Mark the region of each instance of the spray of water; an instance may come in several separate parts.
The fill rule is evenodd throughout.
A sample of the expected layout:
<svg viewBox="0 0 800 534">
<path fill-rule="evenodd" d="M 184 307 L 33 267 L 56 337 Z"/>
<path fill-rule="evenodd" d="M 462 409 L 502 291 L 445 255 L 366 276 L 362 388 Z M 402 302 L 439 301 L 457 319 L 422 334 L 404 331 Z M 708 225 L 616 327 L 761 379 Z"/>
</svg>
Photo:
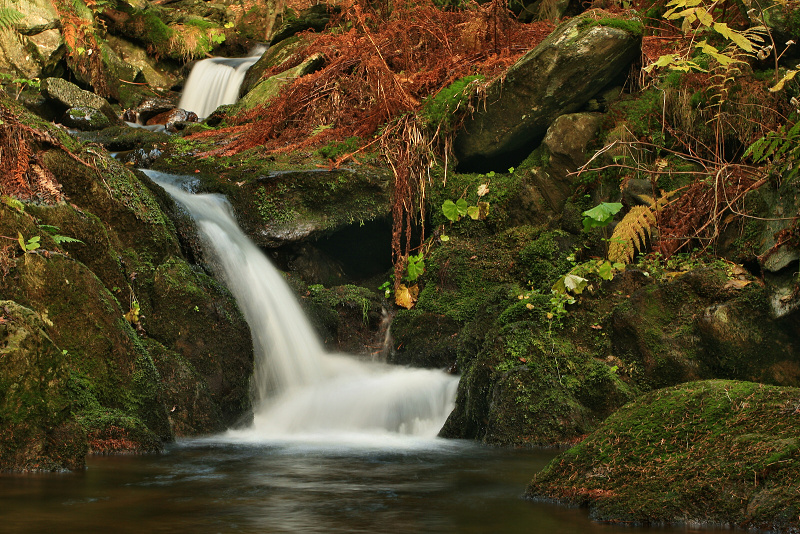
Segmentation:
<svg viewBox="0 0 800 534">
<path fill-rule="evenodd" d="M 175 185 L 176 177 L 152 171 L 145 171 L 187 209 L 197 223 L 207 249 L 221 269 L 221 275 L 236 299 L 251 329 L 256 357 L 254 378 L 256 392 L 253 427 L 230 434 L 244 440 L 309 439 L 359 439 L 365 436 L 413 436 L 429 438 L 435 436 L 453 407 L 458 378 L 441 371 L 400 367 L 358 360 L 351 356 L 326 353 L 290 289 L 277 269 L 239 228 L 225 199 L 217 195 L 193 195 Z"/>
</svg>

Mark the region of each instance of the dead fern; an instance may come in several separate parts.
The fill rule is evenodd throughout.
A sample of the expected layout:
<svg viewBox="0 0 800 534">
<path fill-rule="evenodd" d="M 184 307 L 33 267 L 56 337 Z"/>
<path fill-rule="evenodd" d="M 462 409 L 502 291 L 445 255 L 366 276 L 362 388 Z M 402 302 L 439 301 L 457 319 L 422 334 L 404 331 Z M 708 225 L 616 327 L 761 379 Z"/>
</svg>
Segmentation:
<svg viewBox="0 0 800 534">
<path fill-rule="evenodd" d="M 636 252 L 644 249 L 648 241 L 652 236 L 652 229 L 657 223 L 656 214 L 650 206 L 639 205 L 632 208 L 616 226 L 610 240 L 608 259 L 613 263 L 631 263 Z"/>
<path fill-rule="evenodd" d="M 74 155 L 56 138 L 48 132 L 36 129 L 22 123 L 14 112 L 4 105 L 0 103 L 0 193 L 23 200 L 34 200 L 50 204 L 64 200 L 60 184 L 41 159 L 42 148 L 48 146 L 60 148 L 71 158 L 84 165 L 90 166 L 78 157 Z"/>
</svg>

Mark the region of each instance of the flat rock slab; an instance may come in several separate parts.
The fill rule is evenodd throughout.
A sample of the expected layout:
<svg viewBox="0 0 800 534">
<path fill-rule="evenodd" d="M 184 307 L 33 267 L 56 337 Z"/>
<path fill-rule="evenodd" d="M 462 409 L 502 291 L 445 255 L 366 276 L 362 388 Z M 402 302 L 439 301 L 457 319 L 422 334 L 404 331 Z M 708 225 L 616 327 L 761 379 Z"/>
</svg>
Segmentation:
<svg viewBox="0 0 800 534">
<path fill-rule="evenodd" d="M 523 159 L 544 137 L 548 127 L 558 116 L 578 110 L 625 71 L 640 52 L 641 36 L 631 30 L 603 25 L 589 18 L 577 17 L 561 25 L 543 42 L 524 56 L 499 79 L 489 86 L 485 105 L 465 122 L 464 129 L 456 137 L 454 150 L 461 166 L 490 169 L 498 165 L 507 165 L 509 159 Z M 630 22 L 631 29 L 636 27 L 636 22 Z"/>
</svg>

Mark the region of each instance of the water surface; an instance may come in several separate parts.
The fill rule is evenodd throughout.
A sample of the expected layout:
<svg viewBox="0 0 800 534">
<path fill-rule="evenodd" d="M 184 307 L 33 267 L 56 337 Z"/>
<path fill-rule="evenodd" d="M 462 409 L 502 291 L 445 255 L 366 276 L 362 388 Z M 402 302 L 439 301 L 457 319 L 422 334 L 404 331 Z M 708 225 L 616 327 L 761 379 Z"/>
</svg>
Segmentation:
<svg viewBox="0 0 800 534">
<path fill-rule="evenodd" d="M 86 471 L 72 475 L 0 475 L 0 532 L 40 533 L 44 532 L 201 533 L 459 533 L 626 534 L 691 532 L 686 529 L 643 529 L 600 524 L 589 521 L 586 511 L 521 500 L 527 480 L 556 454 L 552 451 L 516 451 L 489 449 L 466 442 L 438 440 L 410 440 L 386 449 L 368 441 L 325 445 L 311 439 L 292 443 L 242 444 L 224 438 L 213 440 L 191 440 L 172 445 L 162 455 L 90 457 Z"/>
</svg>

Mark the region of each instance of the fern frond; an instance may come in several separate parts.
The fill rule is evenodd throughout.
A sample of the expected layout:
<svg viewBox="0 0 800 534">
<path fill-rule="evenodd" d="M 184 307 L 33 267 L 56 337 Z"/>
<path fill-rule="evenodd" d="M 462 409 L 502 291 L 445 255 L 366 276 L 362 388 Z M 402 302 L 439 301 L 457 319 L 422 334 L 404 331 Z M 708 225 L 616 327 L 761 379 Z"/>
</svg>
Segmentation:
<svg viewBox="0 0 800 534">
<path fill-rule="evenodd" d="M 0 10 L 0 30 L 4 30 L 8 29 L 13 28 L 16 23 L 20 21 L 24 18 L 23 14 L 13 8 L 3 7 Z"/>
<path fill-rule="evenodd" d="M 617 225 L 610 240 L 608 259 L 614 263 L 618 262 L 626 264 L 632 262 L 635 252 L 644 248 L 648 239 L 651 235 L 652 228 L 656 223 L 656 215 L 651 206 L 634 206 Z"/>
<path fill-rule="evenodd" d="M 65 243 L 75 243 L 86 244 L 79 239 L 57 234 L 50 235 L 58 245 Z"/>
</svg>

